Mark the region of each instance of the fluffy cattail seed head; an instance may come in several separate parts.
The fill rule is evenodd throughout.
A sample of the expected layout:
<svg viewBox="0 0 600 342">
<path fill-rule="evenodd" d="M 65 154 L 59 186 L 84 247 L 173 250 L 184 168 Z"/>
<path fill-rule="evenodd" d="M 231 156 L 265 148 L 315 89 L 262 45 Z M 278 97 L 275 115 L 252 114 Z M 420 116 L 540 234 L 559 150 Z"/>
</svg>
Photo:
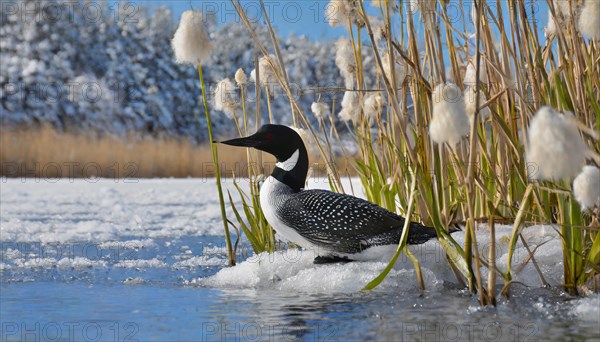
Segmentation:
<svg viewBox="0 0 600 342">
<path fill-rule="evenodd" d="M 343 0 L 331 0 L 327 5 L 325 9 L 325 14 L 326 18 L 331 26 L 334 27 L 347 25 L 348 20 L 347 16 L 348 16 L 351 10 L 347 1 Z"/>
<path fill-rule="evenodd" d="M 364 99 L 364 103 L 363 107 L 365 115 L 367 115 L 371 119 L 375 119 L 381 111 L 384 104 L 384 100 L 380 93 L 373 92 L 366 95 Z"/>
<path fill-rule="evenodd" d="M 600 206 L 600 171 L 596 166 L 586 165 L 581 172 L 575 179 L 573 182 L 573 193 L 577 201 L 583 210 L 597 206 Z"/>
<path fill-rule="evenodd" d="M 600 206 L 600 171 L 596 166 L 584 166 L 582 172 L 577 176 L 573 182 L 573 191 L 575 198 L 584 210 L 590 208 L 597 206 Z"/>
<path fill-rule="evenodd" d="M 433 109 L 433 116 L 429 128 L 429 132 L 432 140 L 439 144 L 446 143 L 455 146 L 461 139 L 461 138 L 469 133 L 469 119 L 465 108 L 465 104 L 460 89 L 454 83 L 438 84 L 434 90 L 432 95 Z"/>
<path fill-rule="evenodd" d="M 205 29 L 203 17 L 201 12 L 193 10 L 188 10 L 183 13 L 181 17 L 180 23 L 171 42 L 177 63 L 187 63 L 191 64 L 202 63 L 209 59 L 213 48 L 210 42 L 209 35 Z"/>
<path fill-rule="evenodd" d="M 373 33 L 374 40 L 376 43 L 380 41 L 387 35 L 386 26 L 384 23 L 379 17 L 374 16 L 370 16 L 368 17 Z"/>
<path fill-rule="evenodd" d="M 309 134 L 305 129 L 297 127 L 292 127 L 294 126 L 290 127 L 300 136 L 305 146 L 309 148 L 313 145 L 311 144 L 310 143 L 310 138 Z"/>
<path fill-rule="evenodd" d="M 408 14 L 415 14 L 419 11 L 420 7 L 419 2 L 418 0 L 409 0 L 404 3 L 405 7 L 406 5 L 406 10 Z"/>
<path fill-rule="evenodd" d="M 344 81 L 345 87 L 351 88 L 353 84 L 354 76 L 355 71 L 356 73 L 356 63 L 354 55 L 354 51 L 352 46 L 350 40 L 346 38 L 340 38 L 336 43 L 336 54 L 335 61 L 336 65 L 339 69 Z"/>
<path fill-rule="evenodd" d="M 562 14 L 565 18 L 570 17 L 571 11 L 571 6 L 570 2 L 572 2 L 572 0 L 554 0 L 553 2 L 555 10 L 557 14 Z M 573 9 L 576 14 L 577 7 L 576 9 L 576 5 L 573 1 Z"/>
<path fill-rule="evenodd" d="M 540 179 L 569 180 L 576 176 L 582 168 L 585 162 L 586 147 L 580 135 L 576 125 L 571 119 L 549 107 L 542 107 L 536 114 L 531 121 L 528 130 L 528 143 L 527 162 L 536 168 L 535 178 Z"/>
<path fill-rule="evenodd" d="M 311 109 L 314 115 L 318 118 L 323 119 L 327 118 L 330 114 L 330 110 L 329 106 L 325 103 L 319 102 L 313 102 L 311 106 Z"/>
<path fill-rule="evenodd" d="M 544 29 L 544 33 L 547 39 L 548 38 L 549 38 L 556 35 L 556 29 L 555 18 L 552 14 L 550 10 L 548 12 L 548 21 L 547 25 Z"/>
<path fill-rule="evenodd" d="M 487 102 L 487 99 L 485 95 L 482 91 L 476 92 L 475 86 L 471 87 L 468 87 L 465 92 L 465 105 L 468 116 L 469 116 L 470 126 L 472 126 L 473 121 L 475 112 L 477 108 L 476 109 L 477 92 L 479 97 L 479 104 L 480 108 L 479 115 L 481 121 L 485 121 L 490 115 L 490 110 L 487 106 L 482 108 L 483 104 Z"/>
<path fill-rule="evenodd" d="M 260 83 L 264 86 L 274 86 L 278 82 L 276 74 L 276 70 L 273 68 L 277 68 L 279 64 L 276 56 L 272 54 L 262 57 L 259 61 Z"/>
<path fill-rule="evenodd" d="M 364 26 L 364 22 L 358 14 L 352 3 L 352 0 L 330 0 L 325 9 L 325 15 L 329 23 L 332 27 L 343 26 L 348 26 L 349 21 L 360 26 Z"/>
<path fill-rule="evenodd" d="M 338 117 L 342 120 L 347 122 L 350 121 L 356 121 L 360 114 L 361 109 L 360 102 L 360 98 L 357 92 L 351 91 L 346 91 L 342 100 L 341 105 L 342 110 L 339 112 Z"/>
<path fill-rule="evenodd" d="M 235 76 L 235 80 L 238 85 L 240 87 L 246 84 L 247 81 L 247 77 L 242 68 L 240 68 L 236 71 Z"/>
<path fill-rule="evenodd" d="M 214 93 L 214 101 L 215 109 L 224 112 L 226 116 L 230 118 L 230 119 L 234 117 L 235 113 L 239 106 L 239 102 L 237 96 L 236 88 L 232 81 L 227 78 L 218 83 Z"/>
<path fill-rule="evenodd" d="M 581 33 L 586 36 L 593 40 L 600 41 L 600 0 L 586 0 L 580 14 L 578 22 L 578 27 Z"/>
<path fill-rule="evenodd" d="M 406 76 L 405 65 L 402 61 L 399 56 L 394 56 L 394 74 L 397 86 L 402 85 Z M 389 53 L 385 53 L 382 57 L 382 64 L 385 75 L 392 84 L 392 65 L 390 62 L 390 57 Z"/>
<path fill-rule="evenodd" d="M 475 57 L 472 60 L 468 62 L 463 82 L 464 86 L 475 86 L 477 78 L 476 61 Z M 485 61 L 482 57 L 480 60 L 480 67 L 479 80 L 481 84 L 488 84 L 487 70 Z"/>
</svg>

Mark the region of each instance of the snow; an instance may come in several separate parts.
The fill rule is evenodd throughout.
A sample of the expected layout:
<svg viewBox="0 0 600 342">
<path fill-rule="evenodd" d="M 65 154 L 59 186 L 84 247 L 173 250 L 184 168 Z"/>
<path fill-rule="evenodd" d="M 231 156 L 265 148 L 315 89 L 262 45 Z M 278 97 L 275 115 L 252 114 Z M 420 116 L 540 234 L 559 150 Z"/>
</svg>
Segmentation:
<svg viewBox="0 0 600 342">
<path fill-rule="evenodd" d="M 270 255 L 264 253 L 253 257 L 233 268 L 224 268 L 212 277 L 193 279 L 190 284 L 195 285 L 225 288 L 271 289 L 294 292 L 315 293 L 331 292 L 350 293 L 361 290 L 365 285 L 383 271 L 395 251 L 395 246 L 370 248 L 361 259 L 365 261 L 344 264 L 316 265 L 311 262 L 317 254 L 314 250 L 303 250 L 289 249 Z M 539 245 L 535 257 L 547 281 L 554 285 L 559 285 L 562 280 L 562 262 L 561 246 L 557 231 L 549 226 L 532 226 L 523 231 L 531 250 Z M 431 290 L 440 290 L 446 283 L 456 283 L 456 279 L 447 265 L 442 248 L 437 241 L 430 241 L 422 245 L 410 246 L 410 250 L 420 262 L 426 289 Z M 417 290 L 416 276 L 412 262 L 405 255 L 401 255 L 394 268 L 377 290 L 386 292 L 394 290 L 405 291 Z M 506 269 L 507 245 L 512 230 L 512 226 L 496 226 L 496 238 L 500 243 L 496 246 L 497 264 L 502 270 Z M 539 277 L 529 262 L 524 268 L 514 275 L 515 280 L 534 287 L 540 287 Z M 481 254 L 486 256 L 489 249 L 489 231 L 483 225 L 477 233 L 477 238 Z M 526 250 L 520 243 L 513 257 L 513 271 L 529 256 Z M 459 232 L 452 235 L 460 245 L 464 242 L 464 234 Z M 497 283 L 502 284 L 501 278 Z M 482 270 L 485 277 L 486 272 Z"/>
<path fill-rule="evenodd" d="M 600 326 L 600 295 L 596 294 L 589 297 L 580 299 L 574 301 L 574 305 L 573 312 L 579 319 L 592 322 L 596 322 Z"/>
<path fill-rule="evenodd" d="M 113 241 L 101 243 L 98 246 L 98 248 L 105 249 L 132 249 L 149 248 L 156 247 L 156 244 L 153 239 L 131 239 L 133 240 L 121 241 Z"/>
<path fill-rule="evenodd" d="M 271 289 L 295 293 L 351 293 L 359 291 L 380 272 L 385 268 L 387 262 L 356 262 L 344 264 L 316 265 L 312 264 L 315 254 L 311 251 L 290 250 L 270 255 L 264 253 L 244 262 L 233 268 L 224 268 L 212 277 L 192 279 L 188 284 L 221 288 L 248 289 Z M 416 290 L 415 274 L 413 269 L 402 268 L 393 270 L 378 289 L 385 291 L 411 291 Z M 442 285 L 432 272 L 424 269 L 424 274 L 427 284 L 436 288 Z"/>
<path fill-rule="evenodd" d="M 204 247 L 203 250 L 202 254 L 205 255 L 225 255 L 228 253 L 227 252 L 226 248 L 217 246 L 206 246 L 208 247 Z"/>
<path fill-rule="evenodd" d="M 147 260 L 146 259 L 128 260 L 122 261 L 115 264 L 114 267 L 129 268 L 150 268 L 148 267 L 158 268 L 167 267 L 168 265 L 164 262 L 155 258 Z"/>
<path fill-rule="evenodd" d="M 36 281 L 45 274 L 72 279 L 84 278 L 94 282 L 107 277 L 125 285 L 145 285 L 166 281 L 176 286 L 205 287 L 224 290 L 277 291 L 287 294 L 351 294 L 359 291 L 385 268 L 396 246 L 370 248 L 360 261 L 344 264 L 316 265 L 312 263 L 316 253 L 312 250 L 288 249 L 271 254 L 254 255 L 244 239 L 238 254 L 238 266 L 226 268 L 227 258 L 216 196 L 206 196 L 216 193 L 214 179 L 144 179 L 132 184 L 103 178 L 93 181 L 64 179 L 53 183 L 31 179 L 4 179 L 0 191 L 0 274 L 15 282 Z M 556 226 L 538 225 L 525 228 L 523 234 L 546 280 L 554 289 L 560 289 L 562 282 L 562 248 Z M 436 240 L 410 248 L 420 263 L 427 293 L 438 293 L 456 288 L 456 279 L 448 267 L 442 250 Z M 413 264 L 405 255 L 401 255 L 388 276 L 375 291 L 386 293 L 400 293 L 418 296 L 419 291 Z M 519 241 L 513 263 L 514 279 L 534 289 L 541 289 L 541 282 L 531 262 L 520 268 L 521 263 L 528 259 L 528 253 Z M 598 322 L 598 295 L 567 302 L 570 315 L 583 321 Z M 500 269 L 506 270 L 507 251 L 512 227 L 499 225 L 495 227 L 497 264 Z M 479 225 L 476 235 L 482 257 L 487 257 L 489 246 L 489 229 L 484 225 Z M 546 317 L 556 311 L 559 304 L 546 300 L 533 303 L 535 309 Z M 327 180 L 313 178 L 308 183 L 310 188 L 328 188 Z M 363 196 L 358 179 L 352 179 L 357 196 Z M 459 244 L 464 243 L 464 231 L 452 234 Z M 224 188 L 234 188 L 230 180 L 225 180 Z M 345 189 L 351 189 L 347 178 L 343 184 Z M 80 250 L 89 247 L 87 253 Z"/>
<path fill-rule="evenodd" d="M 135 183 L 126 183 L 109 179 L 99 179 L 95 181 L 80 179 L 70 181 L 66 179 L 53 183 L 31 179 L 5 179 L 2 185 L 2 200 L 0 226 L 0 240 L 6 242 L 27 242 L 58 243 L 87 241 L 98 243 L 100 248 L 148 248 L 154 246 L 153 237 L 175 237 L 187 235 L 222 235 L 222 227 L 218 210 L 214 210 L 218 204 L 217 196 L 205 196 L 213 191 L 214 180 L 140 180 Z M 131 237 L 127 240 L 116 242 L 120 237 Z"/>
<path fill-rule="evenodd" d="M 145 283 L 145 281 L 143 278 L 139 277 L 131 278 L 133 277 L 127 277 L 123 282 L 123 284 L 128 285 L 141 285 Z"/>
<path fill-rule="evenodd" d="M 95 241 L 104 249 L 151 249 L 157 246 L 155 238 L 180 238 L 188 235 L 203 236 L 222 236 L 217 198 L 206 193 L 214 193 L 214 181 L 195 179 L 177 180 L 140 180 L 135 184 L 121 183 L 102 179 L 94 184 L 79 179 L 72 182 L 40 183 L 9 180 L 2 187 L 2 214 L 0 238 L 5 242 L 29 242 L 40 241 L 45 243 L 83 241 Z M 369 249 L 361 262 L 338 265 L 314 265 L 312 261 L 316 255 L 315 251 L 290 249 L 270 255 L 264 254 L 250 257 L 233 268 L 224 268 L 212 277 L 194 278 L 187 280 L 190 284 L 223 288 L 271 289 L 296 292 L 356 292 L 383 270 L 394 251 L 394 246 Z M 523 233 L 531 250 L 536 249 L 535 258 L 546 280 L 554 286 L 562 283 L 562 250 L 556 227 L 540 225 L 526 228 Z M 119 261 L 114 267 L 142 268 L 155 267 L 189 268 L 226 265 L 224 246 L 204 246 L 201 255 L 197 255 L 192 244 L 180 245 L 172 265 L 156 258 Z M 427 290 L 440 289 L 446 283 L 456 283 L 455 277 L 447 266 L 442 249 L 436 241 L 430 241 L 422 245 L 411 246 L 411 250 L 420 262 Z M 404 290 L 416 290 L 416 278 L 413 264 L 402 254 L 391 273 L 377 290 L 383 291 Z M 519 265 L 528 258 L 528 251 L 519 243 L 513 260 L 514 279 L 530 286 L 540 287 L 540 280 L 530 261 L 519 271 Z M 16 265 L 24 267 L 103 267 L 101 262 L 81 259 L 69 262 L 39 258 Z M 512 230 L 512 226 L 496 226 L 496 251 L 498 268 L 506 269 L 508 243 Z M 487 256 L 489 245 L 489 232 L 486 226 L 480 226 L 477 235 L 481 255 Z M 308 182 L 310 187 L 328 188 L 323 180 L 313 179 Z M 8 250 L 6 260 L 19 259 L 19 251 Z M 452 236 L 462 245 L 464 233 L 459 231 Z M 354 189 L 358 189 L 358 181 L 354 180 Z M 229 179 L 224 186 L 232 187 Z M 351 188 L 346 180 L 344 188 Z M 128 239 L 114 243 L 124 237 Z"/>
<path fill-rule="evenodd" d="M 227 260 L 221 258 L 215 257 L 211 257 L 204 255 L 200 256 L 195 256 L 185 260 L 174 263 L 173 266 L 175 268 L 195 267 L 212 266 L 220 266 L 222 267 L 227 266 Z"/>
<path fill-rule="evenodd" d="M 56 264 L 59 268 L 66 268 L 64 269 L 71 268 L 79 269 L 90 268 L 105 268 L 107 264 L 104 260 L 91 260 L 87 258 L 83 257 L 67 258 L 66 257 L 59 260 Z"/>
<path fill-rule="evenodd" d="M 69 269 L 101 268 L 106 268 L 107 262 L 100 260 L 92 260 L 82 257 L 66 258 L 66 257 L 59 260 L 55 258 L 34 258 L 26 260 L 22 258 L 14 260 L 16 266 L 22 268 L 34 269 L 35 268 L 52 269 L 50 268 Z"/>
</svg>

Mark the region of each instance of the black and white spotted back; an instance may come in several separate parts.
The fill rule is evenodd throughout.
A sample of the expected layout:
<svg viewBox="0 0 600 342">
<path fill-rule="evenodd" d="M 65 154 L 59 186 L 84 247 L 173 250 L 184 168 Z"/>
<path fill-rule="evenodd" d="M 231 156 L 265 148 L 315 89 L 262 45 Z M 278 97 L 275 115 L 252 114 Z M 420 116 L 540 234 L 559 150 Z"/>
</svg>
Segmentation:
<svg viewBox="0 0 600 342">
<path fill-rule="evenodd" d="M 323 190 L 304 190 L 296 193 L 287 194 L 282 202 L 275 209 L 276 214 L 282 222 L 294 229 L 304 238 L 314 244 L 328 249 L 334 252 L 351 254 L 360 252 L 370 246 L 398 244 L 404 223 L 404 219 L 398 215 L 365 200 L 351 196 Z M 408 242 L 412 244 L 422 243 L 436 236 L 435 229 L 412 223 L 409 233 Z"/>
</svg>

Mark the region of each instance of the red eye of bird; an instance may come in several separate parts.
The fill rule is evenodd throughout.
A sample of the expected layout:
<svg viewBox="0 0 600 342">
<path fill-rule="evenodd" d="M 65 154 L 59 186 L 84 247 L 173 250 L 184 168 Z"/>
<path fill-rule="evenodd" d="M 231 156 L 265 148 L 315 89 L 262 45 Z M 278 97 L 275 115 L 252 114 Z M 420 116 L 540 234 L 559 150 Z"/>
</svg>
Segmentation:
<svg viewBox="0 0 600 342">
<path fill-rule="evenodd" d="M 264 140 L 267 141 L 271 141 L 273 139 L 273 135 L 271 133 L 267 133 L 264 137 Z"/>
</svg>

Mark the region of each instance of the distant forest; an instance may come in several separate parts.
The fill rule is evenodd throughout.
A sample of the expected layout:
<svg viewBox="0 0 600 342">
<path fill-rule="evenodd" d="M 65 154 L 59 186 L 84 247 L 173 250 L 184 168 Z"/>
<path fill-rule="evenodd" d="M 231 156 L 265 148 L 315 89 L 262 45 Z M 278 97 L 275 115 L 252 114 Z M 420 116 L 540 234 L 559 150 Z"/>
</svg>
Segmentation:
<svg viewBox="0 0 600 342">
<path fill-rule="evenodd" d="M 206 123 L 200 99 L 200 91 L 197 71 L 192 66 L 175 64 L 170 41 L 178 23 L 169 8 L 158 8 L 152 11 L 145 8 L 123 9 L 109 8 L 106 2 L 93 2 L 102 14 L 92 17 L 83 10 L 49 12 L 48 8 L 59 8 L 64 3 L 55 1 L 21 1 L 11 7 L 3 5 L 0 24 L 0 111 L 0 122 L 4 128 L 49 125 L 60 131 L 116 136 L 133 135 L 144 137 L 183 137 L 199 143 L 206 140 Z M 291 36 L 279 39 L 285 66 L 290 80 L 299 89 L 344 85 L 335 63 L 335 44 L 330 41 L 314 41 L 305 37 Z M 215 48 L 211 62 L 205 65 L 207 82 L 212 85 L 226 77 L 232 78 L 239 67 L 249 75 L 254 66 L 255 45 L 243 25 L 238 23 L 216 25 L 215 20 L 207 17 L 207 22 Z M 275 122 L 291 125 L 290 105 L 284 95 L 276 95 L 272 102 Z M 213 124 L 217 132 L 224 134 L 233 131 L 231 121 L 213 110 Z M 310 113 L 310 104 L 320 96 L 308 90 L 300 95 L 300 101 L 306 113 Z M 272 48 L 268 33 L 262 24 L 255 27 L 267 47 Z M 321 93 L 321 101 L 341 100 L 343 93 Z M 248 105 L 250 116 L 254 117 L 254 102 Z M 267 120 L 265 96 L 262 117 Z M 374 63 L 367 58 L 364 62 L 367 67 Z M 254 98 L 251 84 L 249 97 Z"/>
</svg>

